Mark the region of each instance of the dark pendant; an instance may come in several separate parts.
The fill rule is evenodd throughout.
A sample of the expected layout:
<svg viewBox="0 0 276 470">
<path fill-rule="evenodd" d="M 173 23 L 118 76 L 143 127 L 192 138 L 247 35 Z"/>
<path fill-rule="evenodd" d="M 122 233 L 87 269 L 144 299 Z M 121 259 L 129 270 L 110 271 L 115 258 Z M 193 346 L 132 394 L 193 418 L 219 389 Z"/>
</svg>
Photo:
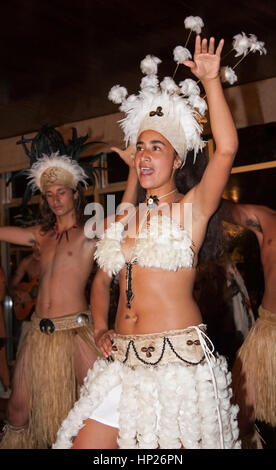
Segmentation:
<svg viewBox="0 0 276 470">
<path fill-rule="evenodd" d="M 148 199 L 147 197 L 147 202 L 146 202 L 149 209 L 151 209 L 158 205 L 159 201 L 158 197 L 155 195 L 150 195 Z"/>
<path fill-rule="evenodd" d="M 39 322 L 39 326 L 41 331 L 42 332 L 48 335 L 52 334 L 55 330 L 55 328 L 54 324 L 50 319 L 44 318 Z"/>
<path fill-rule="evenodd" d="M 61 234 L 57 233 L 56 238 L 57 241 L 58 239 L 58 245 L 60 243 L 63 237 L 63 234 L 64 232 L 60 233 Z"/>
<path fill-rule="evenodd" d="M 69 242 L 69 231 L 74 228 L 78 228 L 79 227 L 75 224 L 71 227 L 68 229 L 61 232 L 58 232 L 56 223 L 53 228 L 53 230 L 56 235 L 56 240 L 58 240 L 58 244 L 60 243 L 62 239 L 64 234 L 65 234 L 67 242 Z"/>
<path fill-rule="evenodd" d="M 126 262 L 126 291 L 127 303 L 126 305 L 129 310 L 131 307 L 131 301 L 133 300 L 134 296 L 134 294 L 132 290 L 132 268 L 133 262 Z"/>
</svg>

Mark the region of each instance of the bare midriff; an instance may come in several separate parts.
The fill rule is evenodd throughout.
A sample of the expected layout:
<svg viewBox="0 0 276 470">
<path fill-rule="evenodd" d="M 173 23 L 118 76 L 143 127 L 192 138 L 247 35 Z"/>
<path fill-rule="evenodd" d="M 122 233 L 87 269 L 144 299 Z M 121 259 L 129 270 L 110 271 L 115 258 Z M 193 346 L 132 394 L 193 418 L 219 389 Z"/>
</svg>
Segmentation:
<svg viewBox="0 0 276 470">
<path fill-rule="evenodd" d="M 131 308 L 127 308 L 127 300 L 125 292 L 126 288 L 126 269 L 124 268 L 120 273 L 120 296 L 116 319 L 115 331 L 120 334 L 141 334 L 154 333 L 177 329 L 181 329 L 200 324 L 202 319 L 199 309 L 193 297 L 193 287 L 196 271 L 194 268 L 181 268 L 176 271 L 171 271 L 155 268 L 142 267 L 134 263 L 132 270 L 132 288 L 134 296 L 131 302 Z"/>
</svg>

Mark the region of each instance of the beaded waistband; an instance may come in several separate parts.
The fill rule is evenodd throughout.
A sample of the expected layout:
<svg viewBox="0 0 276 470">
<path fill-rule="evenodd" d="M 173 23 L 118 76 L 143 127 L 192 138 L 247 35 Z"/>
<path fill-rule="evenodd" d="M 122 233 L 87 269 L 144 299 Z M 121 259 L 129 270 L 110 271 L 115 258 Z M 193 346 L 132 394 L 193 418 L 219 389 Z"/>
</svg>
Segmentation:
<svg viewBox="0 0 276 470">
<path fill-rule="evenodd" d="M 60 317 L 52 318 L 42 318 L 38 317 L 34 312 L 31 319 L 33 328 L 40 329 L 41 332 L 49 335 L 55 332 L 55 331 L 66 330 L 83 327 L 84 326 L 92 325 L 92 320 L 90 311 L 82 311 L 69 315 Z"/>
<path fill-rule="evenodd" d="M 197 365 L 203 361 L 205 357 L 204 352 L 202 348 L 197 330 L 193 326 L 183 330 L 172 330 L 165 332 L 153 334 L 137 335 L 122 335 L 118 334 L 115 336 L 112 348 L 112 358 L 120 361 L 130 367 L 134 367 L 139 365 L 152 366 L 163 364 L 179 362 L 184 363 L 189 366 Z M 204 332 L 206 328 L 204 324 L 197 327 Z"/>
</svg>

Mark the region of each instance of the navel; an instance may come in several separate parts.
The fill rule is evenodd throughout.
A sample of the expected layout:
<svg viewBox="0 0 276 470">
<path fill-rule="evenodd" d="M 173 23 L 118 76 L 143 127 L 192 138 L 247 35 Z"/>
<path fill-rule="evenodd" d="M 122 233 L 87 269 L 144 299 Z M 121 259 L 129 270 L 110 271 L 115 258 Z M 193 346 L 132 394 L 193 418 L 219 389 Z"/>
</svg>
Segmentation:
<svg viewBox="0 0 276 470">
<path fill-rule="evenodd" d="M 125 316 L 126 321 L 127 320 L 130 320 L 134 322 L 132 323 L 137 323 L 138 321 L 138 315 L 134 314 L 135 315 L 130 315 L 128 312 Z"/>
</svg>

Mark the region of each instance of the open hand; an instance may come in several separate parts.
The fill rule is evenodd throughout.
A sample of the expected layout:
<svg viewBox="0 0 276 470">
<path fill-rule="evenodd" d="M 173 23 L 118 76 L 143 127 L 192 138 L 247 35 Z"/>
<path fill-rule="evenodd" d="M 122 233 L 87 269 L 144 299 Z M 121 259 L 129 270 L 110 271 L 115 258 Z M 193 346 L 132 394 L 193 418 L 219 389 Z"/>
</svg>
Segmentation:
<svg viewBox="0 0 276 470">
<path fill-rule="evenodd" d="M 134 165 L 134 159 L 136 151 L 136 147 L 131 145 L 124 150 L 120 149 L 116 147 L 111 147 L 111 151 L 112 150 L 117 153 L 118 153 L 121 158 L 129 167 L 133 167 Z"/>
<path fill-rule="evenodd" d="M 208 44 L 208 40 L 206 39 L 201 40 L 201 36 L 196 36 L 195 44 L 194 61 L 184 61 L 183 64 L 190 68 L 193 74 L 199 79 L 203 82 L 206 81 L 211 80 L 218 77 L 220 68 L 220 59 L 222 50 L 225 40 L 221 39 L 215 51 L 215 39 L 211 37 Z"/>
</svg>

